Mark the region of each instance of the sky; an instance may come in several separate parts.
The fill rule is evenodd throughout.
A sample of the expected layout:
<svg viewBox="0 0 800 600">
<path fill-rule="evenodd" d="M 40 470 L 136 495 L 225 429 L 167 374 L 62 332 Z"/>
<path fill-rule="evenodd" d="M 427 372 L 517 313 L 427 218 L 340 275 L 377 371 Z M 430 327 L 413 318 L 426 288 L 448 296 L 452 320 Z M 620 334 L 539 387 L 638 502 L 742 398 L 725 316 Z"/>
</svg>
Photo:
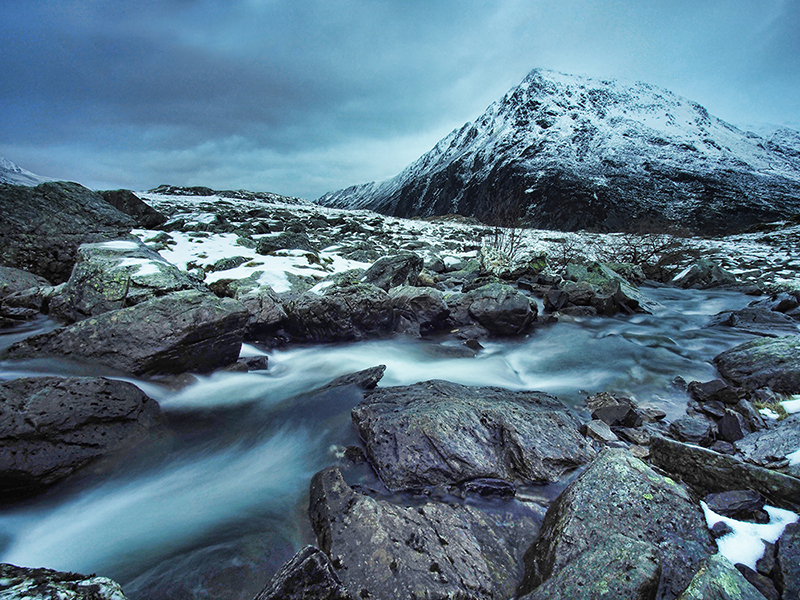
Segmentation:
<svg viewBox="0 0 800 600">
<path fill-rule="evenodd" d="M 0 155 L 39 175 L 75 181 L 96 189 L 127 188 L 140 191 L 164 184 L 265 191 L 314 199 L 331 190 L 395 175 L 455 128 L 473 120 L 536 67 L 604 79 L 638 80 L 661 86 L 704 105 L 713 114 L 744 129 L 774 124 L 800 130 L 800 0 L 230 0 L 0 0 Z"/>
</svg>

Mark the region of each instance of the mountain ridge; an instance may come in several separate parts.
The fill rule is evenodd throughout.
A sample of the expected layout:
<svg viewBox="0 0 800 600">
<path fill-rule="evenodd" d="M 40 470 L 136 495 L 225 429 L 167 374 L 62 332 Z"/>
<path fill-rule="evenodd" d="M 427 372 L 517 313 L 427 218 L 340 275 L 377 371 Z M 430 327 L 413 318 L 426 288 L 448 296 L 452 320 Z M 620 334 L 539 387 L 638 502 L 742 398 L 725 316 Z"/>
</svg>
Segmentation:
<svg viewBox="0 0 800 600">
<path fill-rule="evenodd" d="M 536 69 L 501 99 L 491 104 L 479 118 L 453 131 L 395 177 L 330 192 L 317 200 L 318 204 L 340 208 L 367 208 L 396 216 L 428 216 L 455 212 L 489 221 L 522 219 L 526 224 L 550 229 L 631 230 L 648 226 L 682 228 L 704 233 L 729 233 L 762 221 L 776 220 L 800 213 L 800 132 L 780 128 L 769 140 L 750 132 L 743 131 L 709 114 L 702 105 L 650 84 L 591 79 Z"/>
</svg>

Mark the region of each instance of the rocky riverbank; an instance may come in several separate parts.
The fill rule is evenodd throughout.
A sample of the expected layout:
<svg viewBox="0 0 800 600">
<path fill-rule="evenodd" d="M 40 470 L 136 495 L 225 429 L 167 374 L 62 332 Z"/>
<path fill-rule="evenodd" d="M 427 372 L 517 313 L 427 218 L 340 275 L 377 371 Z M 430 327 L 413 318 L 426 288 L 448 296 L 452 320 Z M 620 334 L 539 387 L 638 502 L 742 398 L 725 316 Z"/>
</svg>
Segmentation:
<svg viewBox="0 0 800 600">
<path fill-rule="evenodd" d="M 633 319 L 660 310 L 652 286 L 734 289 L 752 295 L 751 305 L 712 316 L 706 327 L 734 331 L 753 339 L 712 356 L 719 379 L 673 382 L 686 401 L 686 414 L 672 419 L 654 402 L 608 390 L 586 395 L 583 406 L 570 406 L 548 393 L 433 381 L 381 386 L 382 367 L 332 381 L 325 391 L 348 390 L 359 399 L 352 408 L 352 426 L 361 441 L 310 479 L 309 521 L 317 546 L 302 549 L 257 598 L 596 598 L 797 597 L 797 526 L 782 512 L 800 510 L 800 422 L 790 398 L 800 393 L 800 297 L 795 276 L 800 267 L 796 225 L 775 223 L 750 234 L 716 240 L 658 235 L 624 236 L 493 229 L 458 217 L 408 221 L 362 212 L 336 211 L 273 195 L 163 188 L 140 199 L 131 193 L 98 194 L 71 184 L 48 183 L 36 188 L 0 185 L 0 205 L 9 217 L 0 228 L 0 324 L 12 331 L 46 314 L 55 328 L 3 345 L 2 364 L 22 366 L 47 358 L 104 368 L 105 377 L 5 377 L 0 386 L 0 485 L 7 500 L 34 496 L 81 473 L 125 460 L 132 448 L 170 434 L 156 402 L 126 378 L 181 387 L 199 373 L 267 369 L 267 356 L 240 358 L 243 342 L 270 350 L 397 337 L 425 341 L 453 357 L 476 357 L 496 342 L 547 333 L 555 325 L 626 314 Z M 717 553 L 735 534 L 725 519 L 784 525 L 755 560 L 730 561 Z M 14 569 L 8 593 L 70 579 L 55 571 Z M 58 227 L 45 226 L 41 203 L 58 212 Z M 98 597 L 119 597 L 119 588 L 100 588 Z M 539 498 L 530 490 L 555 490 Z"/>
</svg>

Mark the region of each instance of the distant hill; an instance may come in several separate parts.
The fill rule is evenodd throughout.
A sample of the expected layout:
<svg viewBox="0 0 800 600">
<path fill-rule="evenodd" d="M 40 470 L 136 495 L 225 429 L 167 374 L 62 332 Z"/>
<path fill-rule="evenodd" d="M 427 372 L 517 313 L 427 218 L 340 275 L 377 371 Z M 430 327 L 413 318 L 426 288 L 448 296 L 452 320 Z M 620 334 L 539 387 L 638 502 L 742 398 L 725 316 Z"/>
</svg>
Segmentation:
<svg viewBox="0 0 800 600">
<path fill-rule="evenodd" d="M 800 213 L 800 133 L 783 128 L 765 137 L 741 130 L 709 114 L 702 106 L 653 85 L 591 79 L 535 69 L 516 87 L 492 105 L 476 120 L 452 132 L 394 178 L 327 193 L 316 201 L 323 206 L 351 209 L 365 208 L 396 216 L 427 216 L 454 213 L 477 217 L 487 222 L 513 223 L 520 219 L 530 226 L 564 230 L 624 231 L 672 228 L 707 234 L 732 233 L 760 222 L 779 220 Z"/>
<path fill-rule="evenodd" d="M 0 183 L 29 186 L 34 186 L 47 181 L 51 181 L 51 179 L 37 175 L 24 169 L 7 159 L 0 157 Z"/>
</svg>

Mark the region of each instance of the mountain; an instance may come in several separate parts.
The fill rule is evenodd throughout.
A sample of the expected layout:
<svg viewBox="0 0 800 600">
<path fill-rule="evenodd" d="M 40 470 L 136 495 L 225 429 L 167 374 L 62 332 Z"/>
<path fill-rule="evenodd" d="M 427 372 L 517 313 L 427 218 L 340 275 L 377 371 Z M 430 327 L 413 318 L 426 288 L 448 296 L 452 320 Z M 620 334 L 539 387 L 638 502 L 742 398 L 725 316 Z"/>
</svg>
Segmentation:
<svg viewBox="0 0 800 600">
<path fill-rule="evenodd" d="M 456 213 L 498 224 L 524 223 L 535 227 L 565 230 L 621 231 L 675 229 L 708 234 L 731 233 L 761 222 L 778 220 L 800 213 L 800 133 L 786 129 L 776 130 L 768 139 L 737 128 L 709 114 L 701 105 L 649 84 L 598 80 L 535 69 L 516 87 L 492 105 L 475 121 L 451 132 L 430 151 L 393 178 L 328 193 L 316 201 L 321 205 L 348 209 L 365 208 L 396 216 L 426 216 Z"/>
<path fill-rule="evenodd" d="M 0 183 L 29 186 L 35 186 L 39 184 L 51 180 L 30 172 L 20 167 L 14 163 L 0 156 Z"/>
</svg>

